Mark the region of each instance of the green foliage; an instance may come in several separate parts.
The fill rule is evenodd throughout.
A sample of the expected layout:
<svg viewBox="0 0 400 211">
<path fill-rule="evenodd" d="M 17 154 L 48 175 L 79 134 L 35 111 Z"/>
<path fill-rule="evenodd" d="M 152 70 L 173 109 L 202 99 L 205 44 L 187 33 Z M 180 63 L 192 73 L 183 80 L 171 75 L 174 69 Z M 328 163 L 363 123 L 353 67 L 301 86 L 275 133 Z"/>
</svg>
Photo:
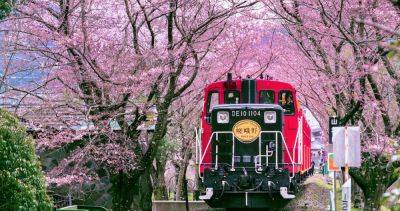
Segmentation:
<svg viewBox="0 0 400 211">
<path fill-rule="evenodd" d="M 30 209 L 37 210 L 51 210 L 51 203 L 46 193 L 46 189 L 43 175 L 38 158 L 35 153 L 34 143 L 32 138 L 28 137 L 23 126 L 19 124 L 18 120 L 9 113 L 1 109 L 0 110 L 0 191 L 0 210 L 26 210 Z"/>
<path fill-rule="evenodd" d="M 4 18 L 10 13 L 11 9 L 11 3 L 10 5 L 9 1 L 5 0 L 0 0 L 0 19 L 3 19 Z"/>
<path fill-rule="evenodd" d="M 389 59 L 400 59 L 400 40 L 396 40 L 396 41 L 391 42 L 388 47 L 389 49 L 389 53 L 387 55 Z"/>
<path fill-rule="evenodd" d="M 156 155 L 156 159 L 160 161 L 158 162 L 166 162 L 166 160 L 170 158 L 170 153 L 176 151 L 179 147 L 177 143 L 167 139 L 168 138 L 163 138 L 162 142 L 161 142 L 159 147 L 159 151 Z"/>
<path fill-rule="evenodd" d="M 400 0 L 391 0 L 395 7 L 396 6 L 400 8 Z"/>
<path fill-rule="evenodd" d="M 383 210 L 400 210 L 400 167 L 397 167 L 397 172 L 399 177 L 396 182 L 395 184 L 394 184 L 388 189 L 384 195 L 384 205 L 382 209 Z M 398 164 L 400 161 L 400 150 L 398 150 L 398 152 L 394 155 L 392 157 L 391 161 L 388 165 L 388 167 Z M 396 144 L 398 148 L 398 144 L 396 142 Z"/>
<path fill-rule="evenodd" d="M 385 154 L 376 154 L 365 152 L 362 153 L 363 162 L 360 168 L 351 168 L 349 172 L 352 177 L 357 184 L 362 190 L 364 195 L 364 204 L 367 208 L 364 210 L 374 210 L 379 208 L 382 204 L 382 196 L 385 192 L 400 176 L 399 171 L 400 163 L 396 161 L 397 162 L 390 162 L 392 156 Z"/>
</svg>

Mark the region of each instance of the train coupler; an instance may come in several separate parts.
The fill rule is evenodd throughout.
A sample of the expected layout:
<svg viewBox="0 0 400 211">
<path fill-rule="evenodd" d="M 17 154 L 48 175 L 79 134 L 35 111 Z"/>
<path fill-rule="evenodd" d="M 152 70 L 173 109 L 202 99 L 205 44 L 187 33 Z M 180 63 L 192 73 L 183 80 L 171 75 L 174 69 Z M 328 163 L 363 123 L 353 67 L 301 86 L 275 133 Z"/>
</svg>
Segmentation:
<svg viewBox="0 0 400 211">
<path fill-rule="evenodd" d="M 285 199 L 291 199 L 295 198 L 295 195 L 291 194 L 290 195 L 287 191 L 287 187 L 280 187 L 280 192 L 281 196 Z"/>
</svg>

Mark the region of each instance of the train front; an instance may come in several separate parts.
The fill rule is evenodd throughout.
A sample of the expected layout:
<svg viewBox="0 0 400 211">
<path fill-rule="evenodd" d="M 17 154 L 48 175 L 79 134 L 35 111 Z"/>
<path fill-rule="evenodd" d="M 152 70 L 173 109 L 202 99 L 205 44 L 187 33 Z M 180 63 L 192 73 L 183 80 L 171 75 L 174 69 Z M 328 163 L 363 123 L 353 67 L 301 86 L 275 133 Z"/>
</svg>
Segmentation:
<svg viewBox="0 0 400 211">
<path fill-rule="evenodd" d="M 285 147 L 284 147 L 282 131 L 283 127 L 283 110 L 281 106 L 274 104 L 242 104 L 222 104 L 214 106 L 208 119 L 211 126 L 211 133 L 209 141 L 207 143 L 207 148 L 210 148 L 212 162 L 206 165 L 202 174 L 201 183 L 203 187 L 203 194 L 200 198 L 205 200 L 212 207 L 237 208 L 254 208 L 277 207 L 283 202 L 295 196 L 288 193 L 290 186 L 289 172 L 285 169 L 282 159 Z"/>
</svg>

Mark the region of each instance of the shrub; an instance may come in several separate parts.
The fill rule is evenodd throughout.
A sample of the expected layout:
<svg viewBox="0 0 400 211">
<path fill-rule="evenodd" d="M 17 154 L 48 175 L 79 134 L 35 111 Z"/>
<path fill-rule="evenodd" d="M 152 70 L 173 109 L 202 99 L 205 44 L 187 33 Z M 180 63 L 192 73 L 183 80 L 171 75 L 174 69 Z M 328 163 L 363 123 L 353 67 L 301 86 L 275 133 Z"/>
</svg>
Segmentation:
<svg viewBox="0 0 400 211">
<path fill-rule="evenodd" d="M 35 149 L 33 139 L 27 135 L 26 128 L 19 124 L 18 120 L 5 110 L 0 109 L 0 210 L 51 210 L 51 203 L 47 195 L 43 173 L 42 173 L 39 160 L 35 153 Z"/>
</svg>

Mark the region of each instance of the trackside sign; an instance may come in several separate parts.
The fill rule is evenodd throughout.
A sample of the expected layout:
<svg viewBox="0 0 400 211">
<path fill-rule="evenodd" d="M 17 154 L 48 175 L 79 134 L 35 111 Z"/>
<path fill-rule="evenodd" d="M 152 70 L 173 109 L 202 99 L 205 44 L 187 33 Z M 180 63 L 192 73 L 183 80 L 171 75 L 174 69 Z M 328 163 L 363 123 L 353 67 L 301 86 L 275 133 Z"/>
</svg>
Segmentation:
<svg viewBox="0 0 400 211">
<path fill-rule="evenodd" d="M 334 127 L 333 130 L 333 138 L 332 136 L 333 144 L 334 162 L 337 166 L 342 167 L 348 166 L 349 167 L 361 167 L 361 155 L 360 132 L 360 127 Z"/>
<path fill-rule="evenodd" d="M 340 171 L 340 168 L 339 167 L 335 165 L 334 160 L 334 153 L 328 153 L 328 171 Z"/>
</svg>

